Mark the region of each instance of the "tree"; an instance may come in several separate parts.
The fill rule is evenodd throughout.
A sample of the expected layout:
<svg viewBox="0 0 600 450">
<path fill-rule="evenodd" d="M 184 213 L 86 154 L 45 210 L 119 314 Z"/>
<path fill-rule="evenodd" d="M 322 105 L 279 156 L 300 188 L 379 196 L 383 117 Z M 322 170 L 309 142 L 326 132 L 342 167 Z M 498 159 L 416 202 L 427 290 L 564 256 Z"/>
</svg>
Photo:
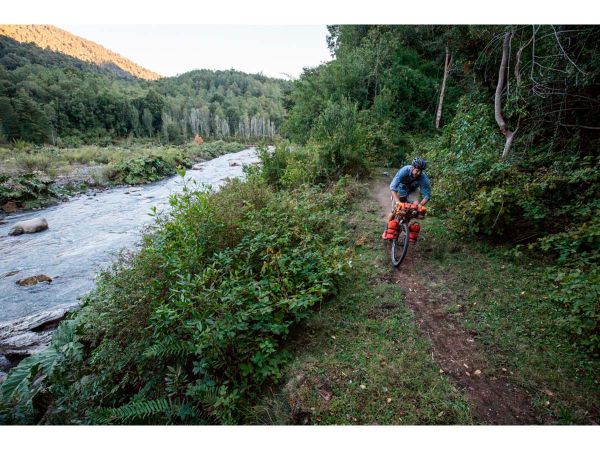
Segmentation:
<svg viewBox="0 0 600 450">
<path fill-rule="evenodd" d="M 50 134 L 50 125 L 47 118 L 37 103 L 35 103 L 24 89 L 20 89 L 14 102 L 14 111 L 18 120 L 18 130 L 19 138 L 37 143 L 43 143 L 47 141 Z"/>
<path fill-rule="evenodd" d="M 148 136 L 152 138 L 154 130 L 153 123 L 153 116 L 149 109 L 148 108 L 144 108 L 142 118 L 142 122 L 146 130 Z"/>
<path fill-rule="evenodd" d="M 444 68 L 444 72 L 442 84 L 440 92 L 439 100 L 438 105 L 436 112 L 435 126 L 439 129 L 441 121 L 443 104 L 445 92 L 447 78 L 452 64 L 452 56 L 449 51 L 448 44 L 446 44 L 446 54 Z"/>
<path fill-rule="evenodd" d="M 506 137 L 505 145 L 502 154 L 503 159 L 508 155 L 516 133 L 518 130 L 518 125 L 516 131 L 510 131 L 507 127 L 506 123 L 502 115 L 501 108 L 501 97 L 504 89 L 507 69 L 507 64 L 509 57 L 509 48 L 512 37 L 512 32 L 506 32 L 505 35 L 502 46 L 502 56 L 499 70 L 498 81 L 495 94 L 495 119 L 501 131 Z"/>
</svg>

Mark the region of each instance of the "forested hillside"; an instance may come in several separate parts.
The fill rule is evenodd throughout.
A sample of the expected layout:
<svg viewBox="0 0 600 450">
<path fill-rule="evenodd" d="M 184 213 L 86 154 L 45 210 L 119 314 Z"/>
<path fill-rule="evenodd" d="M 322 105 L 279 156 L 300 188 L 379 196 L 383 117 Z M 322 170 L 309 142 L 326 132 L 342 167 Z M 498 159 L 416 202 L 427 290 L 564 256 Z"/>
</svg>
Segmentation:
<svg viewBox="0 0 600 450">
<path fill-rule="evenodd" d="M 9 37 L 20 43 L 31 43 L 42 49 L 53 51 L 70 56 L 82 61 L 89 62 L 95 65 L 106 68 L 121 77 L 137 78 L 149 80 L 155 80 L 161 78 L 161 76 L 138 65 L 124 57 L 89 40 L 79 37 L 52 25 L 0 25 L 0 35 Z"/>
<path fill-rule="evenodd" d="M 233 139 L 250 142 L 265 138 L 272 140 L 278 133 L 284 118 L 283 99 L 290 82 L 233 71 L 198 70 L 176 77 L 148 81 L 129 76 L 104 65 L 97 65 L 31 44 L 20 43 L 6 36 L 0 36 L 0 143 L 8 144 L 18 140 L 39 144 L 48 144 L 60 146 L 75 146 L 83 143 L 106 144 L 128 137 L 152 138 L 163 142 L 179 144 L 194 138 L 196 134 L 209 139 Z"/>
</svg>

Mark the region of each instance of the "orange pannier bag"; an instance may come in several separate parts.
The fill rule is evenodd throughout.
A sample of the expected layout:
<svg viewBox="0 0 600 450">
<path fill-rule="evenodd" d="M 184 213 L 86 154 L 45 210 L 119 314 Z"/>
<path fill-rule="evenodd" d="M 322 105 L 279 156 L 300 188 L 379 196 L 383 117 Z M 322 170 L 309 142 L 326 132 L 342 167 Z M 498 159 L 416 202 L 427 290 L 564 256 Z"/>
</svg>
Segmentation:
<svg viewBox="0 0 600 450">
<path fill-rule="evenodd" d="M 398 237 L 399 229 L 399 224 L 398 220 L 394 219 L 392 219 L 392 220 L 388 222 L 387 228 L 382 237 L 384 239 L 395 239 Z"/>
</svg>

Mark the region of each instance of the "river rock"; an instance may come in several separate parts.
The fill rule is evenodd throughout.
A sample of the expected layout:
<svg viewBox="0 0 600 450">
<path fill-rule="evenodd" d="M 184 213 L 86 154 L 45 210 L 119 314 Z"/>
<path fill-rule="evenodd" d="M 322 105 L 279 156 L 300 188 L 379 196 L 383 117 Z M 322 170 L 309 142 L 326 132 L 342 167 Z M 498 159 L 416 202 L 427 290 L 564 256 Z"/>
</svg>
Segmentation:
<svg viewBox="0 0 600 450">
<path fill-rule="evenodd" d="M 19 270 L 15 270 L 13 271 L 7 272 L 3 274 L 0 274 L 0 279 L 6 278 L 11 276 L 15 275 L 21 271 Z"/>
<path fill-rule="evenodd" d="M 64 319 L 69 311 L 69 308 L 57 308 L 52 310 L 40 312 L 14 321 L 0 323 L 0 359 L 5 358 L 13 366 L 26 357 L 43 350 L 50 344 L 52 332 L 58 325 L 60 321 Z M 6 367 L 2 367 L 1 371 L 6 371 Z"/>
<path fill-rule="evenodd" d="M 9 235 L 14 236 L 19 235 L 25 233 L 34 233 L 48 229 L 48 224 L 45 218 L 35 218 L 29 220 L 18 222 L 13 226 L 9 232 Z"/>
<path fill-rule="evenodd" d="M 239 163 L 236 161 L 229 161 L 229 166 L 233 167 L 234 166 L 239 166 Z"/>
<path fill-rule="evenodd" d="M 3 210 L 7 213 L 12 213 L 17 211 L 17 206 L 16 202 L 12 201 L 7 201 L 2 207 Z"/>
<path fill-rule="evenodd" d="M 52 282 L 52 278 L 51 278 L 47 276 L 48 275 L 40 274 L 16 281 L 16 283 L 20 286 L 31 286 L 37 284 L 41 282 L 48 282 L 48 283 Z"/>
</svg>

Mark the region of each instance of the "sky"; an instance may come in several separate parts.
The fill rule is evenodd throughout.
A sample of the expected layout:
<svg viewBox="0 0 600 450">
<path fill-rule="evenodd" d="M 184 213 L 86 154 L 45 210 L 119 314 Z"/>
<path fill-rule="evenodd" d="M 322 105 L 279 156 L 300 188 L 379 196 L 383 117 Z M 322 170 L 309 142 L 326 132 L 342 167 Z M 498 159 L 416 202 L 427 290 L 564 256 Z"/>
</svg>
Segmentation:
<svg viewBox="0 0 600 450">
<path fill-rule="evenodd" d="M 195 69 L 232 69 L 281 78 L 297 78 L 305 67 L 313 67 L 331 59 L 325 40 L 327 34 L 325 24 L 353 23 L 420 24 L 519 23 L 595 23 L 600 19 L 599 7 L 586 0 L 569 0 L 567 8 L 563 0 L 545 0 L 543 9 L 534 2 L 519 0 L 503 0 L 503 8 L 497 8 L 492 3 L 479 0 L 428 0 L 424 2 L 389 0 L 304 0 L 300 2 L 286 2 L 282 0 L 227 0 L 223 1 L 155 0 L 132 1 L 122 0 L 81 1 L 71 0 L 23 0 L 19 2 L 4 2 L 0 19 L 1 23 L 37 23 L 52 24 L 97 43 L 131 60 L 141 66 L 165 76 L 171 76 Z"/>
<path fill-rule="evenodd" d="M 327 30 L 325 25 L 218 25 L 214 24 L 200 25 L 97 25 L 55 24 L 59 27 L 79 36 L 90 40 L 131 60 L 138 65 L 164 76 L 173 76 L 196 69 L 227 70 L 231 68 L 248 73 L 262 73 L 267 76 L 279 78 L 298 78 L 304 67 L 313 67 L 332 59 L 326 43 Z"/>
</svg>

